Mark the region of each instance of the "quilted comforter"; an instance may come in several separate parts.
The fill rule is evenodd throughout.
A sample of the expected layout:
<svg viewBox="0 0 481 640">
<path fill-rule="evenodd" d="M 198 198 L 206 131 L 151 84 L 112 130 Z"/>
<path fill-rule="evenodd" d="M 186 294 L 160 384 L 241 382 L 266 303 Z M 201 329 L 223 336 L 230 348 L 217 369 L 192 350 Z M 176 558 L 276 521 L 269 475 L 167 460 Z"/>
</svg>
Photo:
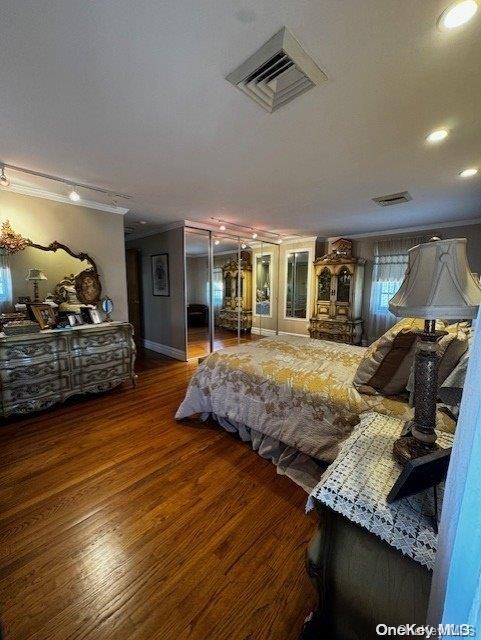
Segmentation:
<svg viewBox="0 0 481 640">
<path fill-rule="evenodd" d="M 337 455 L 339 443 L 347 437 L 358 422 L 361 413 L 372 410 L 406 419 L 412 418 L 412 410 L 405 400 L 375 395 L 360 394 L 351 383 L 358 365 L 363 356 L 365 348 L 295 336 L 276 336 L 227 348 L 212 354 L 201 364 L 191 380 L 184 400 L 176 413 L 176 418 L 181 419 L 197 414 L 213 414 L 256 430 L 319 460 L 331 463 Z"/>
</svg>

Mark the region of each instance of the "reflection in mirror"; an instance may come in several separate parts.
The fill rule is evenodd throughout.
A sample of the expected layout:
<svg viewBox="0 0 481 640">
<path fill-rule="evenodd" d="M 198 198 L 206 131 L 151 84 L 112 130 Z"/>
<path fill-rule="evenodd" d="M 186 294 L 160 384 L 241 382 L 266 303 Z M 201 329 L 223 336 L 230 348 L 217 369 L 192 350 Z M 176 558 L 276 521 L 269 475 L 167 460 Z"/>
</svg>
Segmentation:
<svg viewBox="0 0 481 640">
<path fill-rule="evenodd" d="M 271 273 L 272 259 L 272 255 L 263 251 L 262 250 L 260 255 L 256 256 L 256 314 L 260 316 L 271 316 L 271 286 L 272 278 Z"/>
<path fill-rule="evenodd" d="M 307 315 L 308 272 L 309 262 L 309 251 L 300 251 L 288 254 L 287 259 L 286 307 L 285 312 L 286 318 L 300 318 L 305 319 Z"/>
<path fill-rule="evenodd" d="M 320 274 L 318 278 L 318 300 L 325 301 L 329 301 L 331 293 L 331 272 L 326 266 Z"/>
<path fill-rule="evenodd" d="M 350 298 L 351 278 L 351 273 L 347 267 L 343 267 L 340 271 L 337 280 L 337 302 L 343 302 L 348 303 Z"/>
<path fill-rule="evenodd" d="M 241 248 L 238 237 L 223 234 L 216 234 L 213 238 L 213 297 L 215 325 L 214 332 L 214 350 L 220 349 L 250 339 L 252 324 L 252 269 L 251 256 L 245 247 Z"/>
<path fill-rule="evenodd" d="M 210 328 L 209 299 L 210 295 L 209 260 L 209 249 L 210 235 L 208 231 L 185 228 L 185 255 L 187 334 L 187 358 L 194 358 L 204 357 L 210 353 Z"/>
<path fill-rule="evenodd" d="M 276 244 L 268 243 L 263 241 L 251 243 L 254 269 L 253 309 L 254 307 L 253 324 L 255 334 L 261 336 L 277 334 L 277 305 L 279 246 Z"/>
<path fill-rule="evenodd" d="M 56 300 L 61 304 L 59 297 L 59 289 L 67 276 L 70 280 L 69 294 L 76 305 L 80 306 L 71 276 L 75 276 L 91 266 L 84 261 L 73 257 L 63 250 L 54 251 L 46 251 L 30 246 L 22 250 L 4 257 L 11 281 L 11 289 L 10 304 L 12 308 L 16 305 L 16 310 L 21 310 L 26 301 L 34 301 L 36 291 L 38 294 L 37 301 L 43 302 L 47 299 Z M 2 312 L 6 306 L 2 305 Z"/>
</svg>

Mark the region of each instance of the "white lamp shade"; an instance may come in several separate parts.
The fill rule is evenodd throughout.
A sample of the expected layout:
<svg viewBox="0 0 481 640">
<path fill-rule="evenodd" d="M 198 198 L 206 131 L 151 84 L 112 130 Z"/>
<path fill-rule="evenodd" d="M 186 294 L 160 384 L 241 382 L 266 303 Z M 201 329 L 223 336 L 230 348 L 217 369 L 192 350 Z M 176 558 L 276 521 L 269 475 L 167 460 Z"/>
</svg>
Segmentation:
<svg viewBox="0 0 481 640">
<path fill-rule="evenodd" d="M 29 281 L 38 281 L 47 280 L 47 278 L 43 272 L 41 270 L 37 269 L 30 269 L 28 274 L 27 275 L 26 280 Z"/>
<path fill-rule="evenodd" d="M 447 240 L 436 240 L 413 247 L 408 253 L 409 257 L 408 268 L 400 288 L 389 302 L 389 309 L 395 315 L 401 317 L 414 317 L 428 319 L 451 319 L 455 320 L 475 318 L 481 301 L 481 286 L 469 268 L 466 255 L 466 239 L 458 238 Z"/>
</svg>

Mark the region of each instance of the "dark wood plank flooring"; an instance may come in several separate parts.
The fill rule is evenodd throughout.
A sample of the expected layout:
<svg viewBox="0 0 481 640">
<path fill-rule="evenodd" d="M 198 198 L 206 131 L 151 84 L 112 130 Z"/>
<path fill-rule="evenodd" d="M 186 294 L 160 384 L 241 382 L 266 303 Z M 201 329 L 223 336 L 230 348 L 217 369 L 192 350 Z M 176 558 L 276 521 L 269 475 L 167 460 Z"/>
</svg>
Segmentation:
<svg viewBox="0 0 481 640">
<path fill-rule="evenodd" d="M 0 427 L 0 607 L 6 640 L 295 640 L 299 635 L 304 618 L 314 605 L 314 595 L 303 568 L 305 548 L 315 526 L 314 517 L 304 515 L 305 493 L 286 478 L 277 476 L 273 464 L 258 457 L 247 446 L 216 427 L 192 421 L 178 424 L 173 417 L 196 365 L 176 362 L 145 351 L 138 360 L 139 382 L 137 389 L 119 388 L 107 394 L 77 399 L 30 418 L 8 420 Z"/>
</svg>

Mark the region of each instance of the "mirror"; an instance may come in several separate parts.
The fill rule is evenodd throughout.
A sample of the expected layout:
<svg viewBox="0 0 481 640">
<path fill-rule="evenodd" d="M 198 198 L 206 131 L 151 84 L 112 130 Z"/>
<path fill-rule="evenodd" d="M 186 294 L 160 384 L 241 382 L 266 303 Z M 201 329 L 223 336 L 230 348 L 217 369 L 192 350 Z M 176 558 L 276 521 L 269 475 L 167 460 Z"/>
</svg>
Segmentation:
<svg viewBox="0 0 481 640">
<path fill-rule="evenodd" d="M 285 314 L 286 318 L 298 318 L 305 319 L 307 315 L 308 276 L 309 260 L 309 251 L 295 251 L 288 254 L 287 259 L 286 305 Z"/>
<path fill-rule="evenodd" d="M 68 247 L 55 241 L 46 247 L 22 238 L 14 232 L 7 221 L 3 224 L 0 239 L 0 304 L 2 312 L 24 311 L 26 302 L 48 302 L 57 304 L 60 311 L 79 311 L 81 306 L 98 304 L 101 294 L 101 285 L 94 261 L 85 253 L 76 254 Z M 11 237 L 15 237 L 16 244 L 14 248 L 8 244 Z"/>
</svg>

